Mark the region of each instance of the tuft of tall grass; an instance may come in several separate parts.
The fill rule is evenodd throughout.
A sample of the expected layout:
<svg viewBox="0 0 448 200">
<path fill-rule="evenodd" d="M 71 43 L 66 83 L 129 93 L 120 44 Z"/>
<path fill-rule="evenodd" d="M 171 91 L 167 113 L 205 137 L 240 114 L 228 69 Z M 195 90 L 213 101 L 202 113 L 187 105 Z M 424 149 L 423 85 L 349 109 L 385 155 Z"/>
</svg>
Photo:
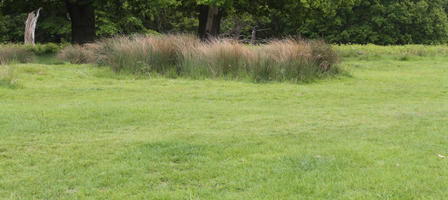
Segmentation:
<svg viewBox="0 0 448 200">
<path fill-rule="evenodd" d="M 199 76 L 210 77 L 228 77 L 233 78 L 244 77 L 246 72 L 248 72 L 248 68 L 251 61 L 250 53 L 249 49 L 236 42 L 223 40 L 215 40 L 208 43 L 200 43 L 188 48 L 184 50 L 183 57 L 185 62 L 182 68 L 185 75 L 195 77 Z"/>
<path fill-rule="evenodd" d="M 206 78 L 251 79 L 257 82 L 264 81 L 306 81 L 326 75 L 337 73 L 338 56 L 331 46 L 322 41 L 310 41 L 291 39 L 273 41 L 267 44 L 252 46 L 240 43 L 231 40 L 219 39 L 203 42 L 191 35 L 149 35 L 151 36 L 117 37 L 103 40 L 91 45 L 67 47 L 61 51 L 60 57 L 73 63 L 82 63 L 95 62 L 99 65 L 111 67 L 115 71 L 126 71 L 134 73 L 154 73 L 172 77 L 180 76 L 194 78 Z M 88 51 L 92 59 L 79 59 Z"/>
<path fill-rule="evenodd" d="M 25 63 L 33 61 L 35 58 L 35 54 L 29 49 L 24 46 L 19 45 L 15 45 L 9 44 L 11 45 L 4 45 L 0 46 L 0 65 L 5 65 L 12 62 L 16 62 Z"/>
<path fill-rule="evenodd" d="M 73 64 L 94 63 L 96 62 L 96 58 L 95 53 L 97 51 L 96 46 L 95 44 L 87 44 L 83 46 L 78 45 L 68 46 L 59 51 L 57 55 L 58 58 L 69 62 Z"/>
<path fill-rule="evenodd" d="M 15 68 L 8 66 L 4 65 L 0 65 L 0 87 L 4 87 L 11 88 L 11 89 L 18 88 L 20 85 L 17 78 L 17 73 L 15 69 Z"/>
</svg>

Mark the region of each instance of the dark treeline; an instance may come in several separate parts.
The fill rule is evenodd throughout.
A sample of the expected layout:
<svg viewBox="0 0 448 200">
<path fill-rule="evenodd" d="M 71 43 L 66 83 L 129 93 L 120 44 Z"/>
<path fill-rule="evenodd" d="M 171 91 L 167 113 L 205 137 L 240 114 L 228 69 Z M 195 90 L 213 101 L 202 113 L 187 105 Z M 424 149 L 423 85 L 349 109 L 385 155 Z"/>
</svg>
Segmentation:
<svg viewBox="0 0 448 200">
<path fill-rule="evenodd" d="M 439 44 L 448 42 L 448 0 L 443 0 L 0 0 L 0 43 L 23 41 L 24 24 L 28 13 L 40 7 L 43 7 L 36 31 L 36 40 L 41 43 L 50 42 L 64 42 L 83 43 L 92 41 L 97 38 L 108 37 L 119 34 L 150 33 L 196 33 L 202 38 L 213 36 L 232 37 L 236 39 L 249 41 L 255 35 L 257 40 L 272 38 L 279 38 L 291 35 L 307 38 L 322 38 L 331 43 L 342 43 L 407 44 L 411 43 L 422 44 Z"/>
</svg>

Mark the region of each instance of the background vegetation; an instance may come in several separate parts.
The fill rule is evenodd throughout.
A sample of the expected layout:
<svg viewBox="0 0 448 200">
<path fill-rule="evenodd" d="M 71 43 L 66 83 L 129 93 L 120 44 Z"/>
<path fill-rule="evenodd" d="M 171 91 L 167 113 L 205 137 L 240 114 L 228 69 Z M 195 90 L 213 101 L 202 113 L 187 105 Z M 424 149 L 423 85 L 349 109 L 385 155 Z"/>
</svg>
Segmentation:
<svg viewBox="0 0 448 200">
<path fill-rule="evenodd" d="M 339 71 L 337 66 L 338 56 L 331 46 L 321 41 L 310 41 L 290 39 L 274 41 L 261 45 L 245 45 L 233 40 L 215 40 L 203 42 L 193 35 L 166 35 L 150 36 L 116 37 L 81 46 L 77 45 L 65 47 L 57 57 L 74 64 L 87 63 L 94 63 L 98 65 L 111 67 L 116 72 L 126 71 L 137 74 L 162 75 L 173 78 L 180 76 L 194 78 L 215 78 L 238 79 L 248 79 L 258 82 L 270 81 L 274 80 L 281 81 L 287 80 L 297 82 L 309 81 L 319 77 L 335 74 Z"/>
<path fill-rule="evenodd" d="M 312 84 L 294 84 L 275 82 L 267 84 L 255 84 L 245 81 L 170 79 L 159 77 L 148 78 L 122 73 L 115 73 L 110 68 L 87 65 L 57 64 L 50 60 L 37 60 L 29 64 L 11 63 L 7 69 L 0 65 L 0 81 L 7 80 L 0 87 L 0 199 L 251 199 L 443 199 L 447 197 L 448 157 L 448 56 L 433 55 L 432 52 L 444 52 L 447 46 L 405 46 L 401 47 L 353 46 L 355 54 L 348 54 L 353 49 L 349 46 L 335 46 L 347 53 L 341 64 L 351 75 L 316 81 Z M 429 53 L 413 54 L 412 49 L 426 49 Z M 15 79 L 20 87 L 10 88 Z M 408 54 L 409 60 L 398 59 Z"/>
<path fill-rule="evenodd" d="M 237 0 L 9 0 L 0 0 L 0 44 L 0 73 L 0 199 L 363 199 L 443 199 L 447 197 L 448 137 L 448 88 L 447 1 L 441 0 Z M 38 46 L 20 45 L 26 13 L 38 7 L 44 8 L 37 32 Z M 279 81 L 306 81 L 338 73 L 342 69 L 350 75 L 317 80 L 312 84 L 288 84 Z M 430 45 L 380 46 L 364 43 L 387 44 L 444 44 Z M 324 40 L 292 39 L 289 35 L 314 39 L 319 37 Z M 254 32 L 259 44 L 248 44 Z M 235 39 L 218 39 L 208 36 L 221 36 Z M 203 23 L 211 25 L 208 34 Z M 268 84 L 251 83 L 274 80 Z M 211 22 L 206 13 L 214 13 Z M 240 81 L 223 81 L 219 79 L 236 79 Z"/>
<path fill-rule="evenodd" d="M 149 33 L 193 33 L 200 32 L 205 19 L 201 13 L 206 12 L 209 7 L 217 7 L 218 13 L 213 22 L 217 31 L 216 35 L 232 37 L 247 41 L 251 38 L 253 30 L 257 30 L 256 35 L 258 39 L 279 38 L 290 35 L 301 36 L 308 38 L 322 38 L 331 43 L 390 44 L 439 44 L 448 42 L 448 1 L 442 0 L 403 0 L 399 1 L 383 0 L 344 0 L 340 1 L 326 0 L 278 0 L 274 1 L 260 0 L 251 1 L 245 0 L 158 0 L 154 1 L 126 0 L 109 1 L 103 0 L 61 0 L 41 1 L 19 0 L 2 0 L 0 4 L 0 42 L 20 42 L 23 38 L 23 25 L 27 13 L 39 7 L 44 7 L 37 28 L 37 41 L 42 43 L 51 42 L 57 43 L 74 41 L 82 43 L 89 39 L 112 36 L 118 34 Z M 84 10 L 80 9 L 91 23 L 87 24 L 77 24 L 73 8 L 87 8 Z M 78 34 L 72 27 L 86 35 L 93 34 L 92 38 L 73 38 Z"/>
</svg>

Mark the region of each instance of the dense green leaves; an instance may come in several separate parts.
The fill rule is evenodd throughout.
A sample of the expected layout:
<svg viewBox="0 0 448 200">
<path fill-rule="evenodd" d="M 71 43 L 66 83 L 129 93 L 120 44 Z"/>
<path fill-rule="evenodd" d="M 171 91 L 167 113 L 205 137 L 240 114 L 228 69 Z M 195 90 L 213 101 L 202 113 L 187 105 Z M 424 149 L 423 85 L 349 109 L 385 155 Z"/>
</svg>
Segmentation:
<svg viewBox="0 0 448 200">
<path fill-rule="evenodd" d="M 310 37 L 317 37 L 317 33 L 331 42 L 352 43 L 400 44 L 417 43 L 422 43 L 426 44 L 435 43 L 445 43 L 447 40 L 447 34 L 448 21 L 445 12 L 438 2 L 432 1 L 412 1 L 408 0 L 393 2 L 370 0 L 356 3 L 354 6 L 338 8 L 335 16 L 316 15 L 304 24 L 295 24 L 294 27 L 299 27 L 297 32 Z"/>
<path fill-rule="evenodd" d="M 161 33 L 184 32 L 192 33 L 197 31 L 199 11 L 199 6 L 217 5 L 223 13 L 220 35 L 242 39 L 249 39 L 252 35 L 252 31 L 256 30 L 257 39 L 290 36 L 300 36 L 308 38 L 322 38 L 333 43 L 356 43 L 399 44 L 418 43 L 423 44 L 446 43 L 448 39 L 448 0 L 403 0 L 399 1 L 385 0 L 238 0 L 119 0 L 112 1 L 98 0 L 94 2 L 95 7 L 96 33 L 98 37 L 107 37 L 118 34 L 148 33 L 156 31 Z M 38 7 L 43 7 L 42 15 L 39 20 L 36 36 L 38 42 L 59 42 L 70 41 L 71 34 L 70 19 L 67 13 L 64 0 L 42 0 L 38 1 L 24 0 L 2 0 L 0 4 L 0 42 L 17 42 L 23 39 L 23 23 L 26 18 L 26 13 Z M 78 4 L 93 2 L 89 0 L 77 0 Z"/>
</svg>

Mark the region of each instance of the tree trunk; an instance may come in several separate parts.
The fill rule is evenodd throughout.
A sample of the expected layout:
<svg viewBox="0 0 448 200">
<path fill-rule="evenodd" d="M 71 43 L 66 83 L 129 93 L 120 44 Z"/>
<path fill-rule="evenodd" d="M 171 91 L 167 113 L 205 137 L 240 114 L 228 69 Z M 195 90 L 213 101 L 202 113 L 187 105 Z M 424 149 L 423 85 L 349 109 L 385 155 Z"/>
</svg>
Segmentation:
<svg viewBox="0 0 448 200">
<path fill-rule="evenodd" d="M 88 1 L 83 3 L 79 2 L 73 2 L 67 0 L 66 3 L 67 9 L 69 13 L 71 19 L 72 37 L 72 44 L 82 44 L 92 42 L 94 41 L 96 36 L 95 29 L 95 15 L 94 10 L 93 1 Z"/>
<path fill-rule="evenodd" d="M 30 44 L 35 45 L 35 31 L 37 22 L 40 12 L 41 8 L 40 8 L 36 11 L 34 11 L 28 14 L 28 17 L 25 24 L 26 24 L 24 35 L 24 41 L 25 45 Z"/>
<path fill-rule="evenodd" d="M 240 37 L 241 32 L 243 25 L 242 21 L 240 17 L 236 16 L 235 18 L 234 16 L 234 22 L 235 24 L 232 30 L 233 35 L 234 33 L 233 40 L 238 41 Z"/>
<path fill-rule="evenodd" d="M 215 37 L 219 35 L 220 29 L 220 25 L 222 16 L 222 12 L 217 6 L 213 5 L 209 6 L 203 5 L 200 8 L 199 22 L 198 33 L 199 37 L 204 40 L 209 39 L 212 37 Z"/>
</svg>

